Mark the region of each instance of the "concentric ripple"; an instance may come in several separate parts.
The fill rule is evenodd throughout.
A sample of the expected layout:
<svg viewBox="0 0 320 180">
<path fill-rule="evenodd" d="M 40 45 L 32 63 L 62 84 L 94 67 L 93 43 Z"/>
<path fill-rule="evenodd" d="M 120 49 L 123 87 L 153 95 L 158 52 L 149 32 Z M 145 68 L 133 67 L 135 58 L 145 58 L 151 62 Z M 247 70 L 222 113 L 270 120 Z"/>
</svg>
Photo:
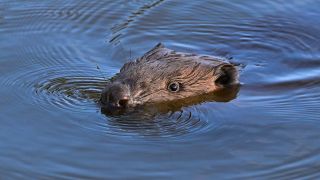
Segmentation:
<svg viewBox="0 0 320 180">
<path fill-rule="evenodd" d="M 95 102 L 97 102 L 100 96 L 100 93 L 105 83 L 105 80 L 94 77 L 85 76 L 83 77 L 79 76 L 77 77 L 60 77 L 53 79 L 51 79 L 45 82 L 38 84 L 34 87 L 36 94 L 40 96 L 39 103 L 46 104 L 50 104 L 72 111 L 80 111 L 82 112 L 87 111 L 91 111 L 96 108 Z"/>
<path fill-rule="evenodd" d="M 162 137 L 169 137 L 178 140 L 183 140 L 187 136 L 193 137 L 197 134 L 201 134 L 219 127 L 221 122 L 225 121 L 225 110 L 234 106 L 234 103 L 222 103 L 231 101 L 235 99 L 239 90 L 240 86 L 235 86 L 216 92 L 187 98 L 175 101 L 151 104 L 147 104 L 133 108 L 130 108 L 124 111 L 110 111 L 106 108 L 101 108 L 101 112 L 108 117 L 106 121 L 100 121 L 100 127 L 103 132 L 111 135 L 124 136 Z"/>
<path fill-rule="evenodd" d="M 197 134 L 205 133 L 208 130 L 219 126 L 219 121 L 214 122 L 200 112 L 197 106 L 192 106 L 184 108 L 179 111 L 175 111 L 162 114 L 155 109 L 140 109 L 131 113 L 125 115 L 109 116 L 105 121 L 101 121 L 98 125 L 100 130 L 107 134 L 115 136 L 128 136 L 156 138 L 171 138 L 178 140 L 182 140 L 189 136 L 191 137 Z"/>
<path fill-rule="evenodd" d="M 97 74 L 94 70 L 83 70 L 78 69 L 82 67 L 67 68 L 58 66 L 53 68 L 40 68 L 36 70 L 30 68 L 30 72 L 25 70 L 18 72 L 12 76 L 7 77 L 3 83 L 3 85 L 8 87 L 12 86 L 16 87 L 14 93 L 18 103 L 19 102 L 26 98 L 28 99 L 32 98 L 32 104 L 39 105 L 43 108 L 49 110 L 54 106 L 63 109 L 61 110 L 76 111 L 96 111 L 96 107 L 95 103 L 99 97 L 99 94 L 106 82 L 105 78 L 98 75 L 94 76 L 84 76 L 88 73 Z M 23 67 L 27 69 L 29 68 Z"/>
<path fill-rule="evenodd" d="M 29 2 L 28 6 L 25 5 L 21 6 L 21 3 L 9 3 L 5 10 L 8 14 L 6 18 L 10 23 L 6 23 L 4 27 L 4 32 L 11 33 L 26 34 L 55 33 L 59 32 L 68 33 L 97 34 L 102 33 L 106 30 L 104 24 L 108 24 L 113 14 L 105 13 L 112 11 L 113 8 L 117 7 L 117 3 L 113 2 L 99 1 L 101 2 L 89 1 L 73 3 L 71 2 L 67 3 L 63 1 L 49 4 L 45 3 L 41 3 L 37 2 Z M 29 23 L 23 23 L 27 19 Z"/>
</svg>

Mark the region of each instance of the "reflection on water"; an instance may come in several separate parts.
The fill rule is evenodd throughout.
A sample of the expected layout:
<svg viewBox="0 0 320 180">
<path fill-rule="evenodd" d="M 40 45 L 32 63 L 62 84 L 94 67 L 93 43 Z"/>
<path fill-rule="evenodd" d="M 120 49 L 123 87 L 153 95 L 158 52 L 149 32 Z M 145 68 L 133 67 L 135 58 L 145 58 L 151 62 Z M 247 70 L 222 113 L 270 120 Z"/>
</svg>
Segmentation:
<svg viewBox="0 0 320 180">
<path fill-rule="evenodd" d="M 296 0 L 286 3 L 280 0 L 244 1 L 179 1 L 152 0 L 108 1 L 11 1 L 0 1 L 0 124 L 0 177 L 19 179 L 24 177 L 54 179 L 90 179 L 94 178 L 107 179 L 134 177 L 139 178 L 166 178 L 170 177 L 194 179 L 230 179 L 234 178 L 251 179 L 263 178 L 268 179 L 316 179 L 320 177 L 318 163 L 320 148 L 319 144 L 320 92 L 320 34 L 320 23 L 319 2 L 315 0 L 304 1 Z M 185 52 L 223 56 L 232 59 L 233 63 L 245 65 L 240 74 L 241 88 L 169 103 L 151 105 L 118 114 L 103 111 L 98 104 L 99 94 L 108 79 L 118 72 L 125 62 L 140 56 L 158 42 L 163 42 L 170 48 Z"/>
<path fill-rule="evenodd" d="M 148 104 L 129 109 L 122 109 L 116 110 L 102 107 L 100 111 L 110 119 L 105 123 L 106 132 L 111 132 L 116 133 L 119 135 L 133 135 L 137 134 L 141 136 L 172 137 L 179 137 L 182 135 L 186 135 L 191 136 L 199 131 L 202 132 L 210 125 L 207 118 L 201 115 L 197 107 L 192 107 L 199 104 L 209 102 L 228 102 L 236 98 L 238 92 L 240 87 L 238 84 L 216 92 L 174 101 L 154 104 Z"/>
</svg>

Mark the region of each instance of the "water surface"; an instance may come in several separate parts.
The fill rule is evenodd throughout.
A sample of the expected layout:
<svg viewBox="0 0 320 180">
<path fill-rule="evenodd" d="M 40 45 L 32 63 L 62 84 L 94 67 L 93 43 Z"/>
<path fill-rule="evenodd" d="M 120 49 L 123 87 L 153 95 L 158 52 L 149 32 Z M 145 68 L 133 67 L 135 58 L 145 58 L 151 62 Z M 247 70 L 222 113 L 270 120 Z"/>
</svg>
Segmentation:
<svg viewBox="0 0 320 180">
<path fill-rule="evenodd" d="M 31 1 L 1 0 L 0 5 L 0 105 L 0 177 L 11 178 L 69 179 L 74 178 L 93 179 L 134 178 L 217 179 L 292 179 L 296 178 L 315 179 L 320 177 L 320 134 L 320 21 L 319 0 L 294 0 L 289 2 L 281 0 L 243 1 L 238 0 L 224 1 L 220 0 L 188 1 L 146 0 L 92 1 Z M 164 43 L 167 47 L 180 51 L 221 56 L 243 65 L 240 79 L 242 84 L 236 96 L 226 101 L 210 101 L 184 107 L 178 110 L 148 114 L 144 116 L 109 116 L 102 113 L 96 101 L 105 82 L 117 72 L 125 62 L 140 56 L 159 42 Z"/>
</svg>

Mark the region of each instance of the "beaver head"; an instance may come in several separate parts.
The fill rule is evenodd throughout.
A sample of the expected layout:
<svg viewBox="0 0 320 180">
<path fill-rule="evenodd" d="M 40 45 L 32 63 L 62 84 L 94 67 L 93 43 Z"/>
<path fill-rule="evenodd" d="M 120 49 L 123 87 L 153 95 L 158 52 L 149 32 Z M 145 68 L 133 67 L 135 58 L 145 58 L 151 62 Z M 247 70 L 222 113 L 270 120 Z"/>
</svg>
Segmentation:
<svg viewBox="0 0 320 180">
<path fill-rule="evenodd" d="M 167 102 L 213 92 L 230 85 L 238 83 L 238 72 L 236 67 L 221 58 L 211 56 L 199 55 L 177 52 L 166 48 L 160 43 L 141 57 L 132 62 L 125 63 L 119 73 L 114 76 L 107 84 L 101 95 L 101 104 L 109 106 L 123 108 L 125 107 L 148 103 Z"/>
</svg>

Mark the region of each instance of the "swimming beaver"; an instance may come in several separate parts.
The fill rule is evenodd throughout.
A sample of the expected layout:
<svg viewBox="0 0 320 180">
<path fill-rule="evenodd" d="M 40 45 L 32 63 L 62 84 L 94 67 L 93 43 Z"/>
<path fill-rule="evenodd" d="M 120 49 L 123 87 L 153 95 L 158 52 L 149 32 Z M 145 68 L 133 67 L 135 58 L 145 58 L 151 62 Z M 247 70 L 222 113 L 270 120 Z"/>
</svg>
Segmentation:
<svg viewBox="0 0 320 180">
<path fill-rule="evenodd" d="M 229 85 L 238 84 L 238 71 L 236 67 L 222 58 L 204 55 L 198 55 L 187 53 L 177 52 L 166 47 L 160 43 L 141 57 L 132 62 L 128 62 L 121 68 L 119 73 L 114 76 L 107 84 L 101 95 L 101 103 L 109 107 L 121 108 L 130 107 L 147 103 L 167 102 L 213 92 L 226 87 Z"/>
</svg>

